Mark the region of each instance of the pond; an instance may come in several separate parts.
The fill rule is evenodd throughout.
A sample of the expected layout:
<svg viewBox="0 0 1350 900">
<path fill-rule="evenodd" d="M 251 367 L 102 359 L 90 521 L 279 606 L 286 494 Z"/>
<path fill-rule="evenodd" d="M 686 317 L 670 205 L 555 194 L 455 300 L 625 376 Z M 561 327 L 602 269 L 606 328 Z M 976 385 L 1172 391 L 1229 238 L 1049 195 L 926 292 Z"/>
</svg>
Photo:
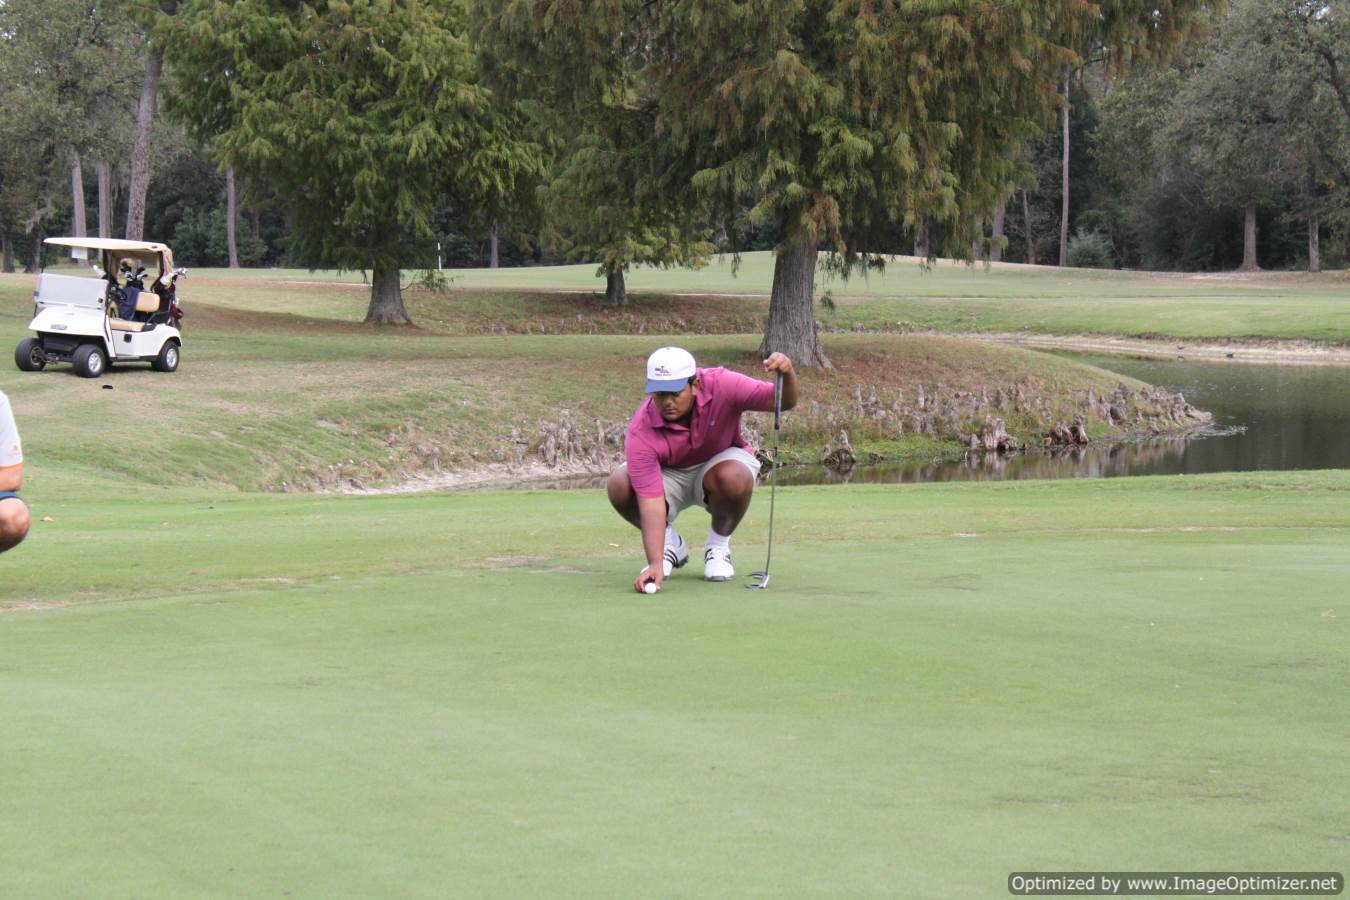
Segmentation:
<svg viewBox="0 0 1350 900">
<path fill-rule="evenodd" d="M 1120 443 L 1000 457 L 992 454 L 928 462 L 857 467 L 846 474 L 814 466 L 779 470 L 781 484 L 877 483 L 1180 474 L 1253 470 L 1350 468 L 1350 368 L 1325 366 L 1284 366 L 1154 359 L 1063 353 L 1071 358 L 1183 394 L 1190 403 L 1215 414 L 1215 431 L 1198 439 L 1166 438 L 1137 443 Z"/>
</svg>

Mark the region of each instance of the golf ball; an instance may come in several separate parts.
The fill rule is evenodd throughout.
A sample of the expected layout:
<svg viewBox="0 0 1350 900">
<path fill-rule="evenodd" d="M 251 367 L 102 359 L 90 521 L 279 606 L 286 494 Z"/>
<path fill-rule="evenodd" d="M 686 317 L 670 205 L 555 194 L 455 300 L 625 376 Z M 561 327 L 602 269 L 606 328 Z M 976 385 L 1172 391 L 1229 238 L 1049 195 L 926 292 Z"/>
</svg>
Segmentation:
<svg viewBox="0 0 1350 900">
<path fill-rule="evenodd" d="M 653 582 L 648 582 L 644 587 L 644 593 L 649 594 L 654 594 L 658 591 L 657 585 Z"/>
</svg>

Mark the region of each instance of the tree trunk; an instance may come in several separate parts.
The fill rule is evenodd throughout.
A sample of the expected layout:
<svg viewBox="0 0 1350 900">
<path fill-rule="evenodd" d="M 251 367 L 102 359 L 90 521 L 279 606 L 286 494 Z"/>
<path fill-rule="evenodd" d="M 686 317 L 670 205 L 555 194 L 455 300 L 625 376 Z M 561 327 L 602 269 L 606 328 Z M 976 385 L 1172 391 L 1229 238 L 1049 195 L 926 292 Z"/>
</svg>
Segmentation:
<svg viewBox="0 0 1350 900">
<path fill-rule="evenodd" d="M 30 257 L 25 266 L 25 273 L 32 274 L 41 271 L 44 248 L 43 241 L 46 236 L 45 221 L 54 211 L 52 195 L 48 194 L 42 197 L 42 203 L 33 210 L 30 216 L 21 223 L 22 232 L 31 238 L 32 244 Z M 54 165 L 55 158 L 44 159 L 44 165 Z"/>
<path fill-rule="evenodd" d="M 1319 230 L 1320 226 L 1319 217 L 1315 212 L 1308 216 L 1308 271 L 1314 273 L 1321 272 L 1320 249 L 1320 241 Z"/>
<path fill-rule="evenodd" d="M 1035 266 L 1036 260 L 1035 241 L 1032 232 L 1032 222 L 1030 213 L 1028 193 L 1026 189 L 1022 189 L 1022 200 L 1024 223 L 1024 236 L 1026 244 L 1025 263 Z"/>
<path fill-rule="evenodd" d="M 405 309 L 401 293 L 399 266 L 377 261 L 373 269 L 371 298 L 365 324 L 382 325 L 410 325 L 412 322 Z"/>
<path fill-rule="evenodd" d="M 226 230 L 228 261 L 228 266 L 231 270 L 240 268 L 239 264 L 236 238 L 237 204 L 235 173 L 233 167 L 228 167 L 226 171 Z"/>
<path fill-rule="evenodd" d="M 718 253 L 725 252 L 730 246 L 730 242 L 725 223 L 720 221 L 717 225 L 712 238 L 712 243 Z"/>
<path fill-rule="evenodd" d="M 1059 266 L 1063 267 L 1068 265 L 1068 245 L 1070 182 L 1070 129 L 1069 112 L 1070 70 L 1068 66 L 1063 66 L 1064 105 L 1061 111 L 1062 133 L 1062 191 L 1059 256 Z"/>
<path fill-rule="evenodd" d="M 1002 248 L 1000 241 L 1004 237 L 1005 215 L 1005 205 L 1001 202 L 996 208 L 993 214 L 992 227 L 992 235 L 994 239 L 990 251 L 990 259 L 994 262 L 1001 262 Z"/>
<path fill-rule="evenodd" d="M 129 240 L 143 240 L 144 233 L 145 205 L 150 177 L 150 157 L 157 96 L 157 84 L 162 70 L 163 56 L 161 50 L 154 50 L 149 53 L 137 112 L 137 129 L 133 146 L 125 237 Z"/>
<path fill-rule="evenodd" d="M 915 242 L 914 255 L 921 259 L 926 259 L 929 255 L 928 220 L 922 217 L 919 221 L 915 237 Z"/>
<path fill-rule="evenodd" d="M 615 306 L 624 306 L 629 305 L 624 272 L 621 266 L 607 271 L 606 303 Z"/>
<path fill-rule="evenodd" d="M 761 355 L 766 357 L 773 352 L 784 352 L 797 366 L 833 368 L 820 343 L 814 315 L 814 278 L 817 262 L 817 246 L 808 235 L 799 234 L 788 239 L 776 254 L 768 323 L 760 348 Z"/>
<path fill-rule="evenodd" d="M 0 257 L 2 257 L 2 262 L 0 262 L 0 270 L 4 273 L 10 274 L 15 272 L 15 263 L 13 242 L 9 231 L 0 232 Z"/>
<path fill-rule="evenodd" d="M 495 269 L 499 268 L 499 246 L 498 223 L 494 220 L 490 234 L 489 259 L 489 269 Z"/>
<path fill-rule="evenodd" d="M 112 211 L 111 188 L 111 176 L 109 164 L 101 160 L 96 163 L 96 168 L 98 184 L 98 221 L 99 237 L 106 238 L 111 237 L 111 219 Z"/>
<path fill-rule="evenodd" d="M 35 227 L 29 234 L 32 240 L 30 257 L 25 266 L 24 273 L 29 274 L 35 274 L 41 271 L 44 233 L 43 229 Z"/>
<path fill-rule="evenodd" d="M 1256 207 L 1255 203 L 1247 203 L 1244 220 L 1243 260 L 1239 271 L 1256 271 L 1260 269 L 1257 259 L 1257 230 Z"/>
<path fill-rule="evenodd" d="M 71 169 L 72 189 L 72 226 L 73 236 L 82 237 L 87 236 L 87 227 L 83 176 L 80 155 L 76 152 L 72 152 L 72 165 Z"/>
</svg>

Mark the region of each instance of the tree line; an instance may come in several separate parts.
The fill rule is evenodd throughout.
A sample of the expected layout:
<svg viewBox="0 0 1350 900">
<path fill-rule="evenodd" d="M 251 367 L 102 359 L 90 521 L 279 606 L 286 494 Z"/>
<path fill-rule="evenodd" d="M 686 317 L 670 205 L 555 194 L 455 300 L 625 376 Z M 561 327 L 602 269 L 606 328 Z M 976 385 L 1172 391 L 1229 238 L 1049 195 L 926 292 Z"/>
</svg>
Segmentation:
<svg viewBox="0 0 1350 900">
<path fill-rule="evenodd" d="M 1304 0 L 1029 2 L 841 0 L 723 0 L 694 4 L 625 0 L 355 0 L 299 4 L 282 0 L 3 0 L 0 16 L 0 233 L 6 270 L 40 264 L 41 237 L 56 231 L 168 240 L 189 263 L 334 267 L 371 273 L 370 323 L 406 323 L 399 273 L 431 264 L 580 261 L 597 263 L 612 303 L 626 302 L 624 273 L 634 265 L 699 266 L 714 252 L 777 251 L 764 349 L 782 349 L 807 364 L 829 365 L 815 332 L 813 283 L 819 260 L 842 275 L 883 265 L 895 253 L 1069 265 L 1191 269 L 1343 265 L 1350 228 L 1350 30 L 1343 6 Z"/>
</svg>

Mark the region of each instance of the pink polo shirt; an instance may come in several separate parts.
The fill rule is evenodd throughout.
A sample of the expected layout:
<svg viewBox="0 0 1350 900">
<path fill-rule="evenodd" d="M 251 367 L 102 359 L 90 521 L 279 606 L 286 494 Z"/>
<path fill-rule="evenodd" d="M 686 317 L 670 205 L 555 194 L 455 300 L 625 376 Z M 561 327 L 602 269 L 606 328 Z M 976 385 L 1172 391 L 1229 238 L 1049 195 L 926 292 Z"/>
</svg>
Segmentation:
<svg viewBox="0 0 1350 900">
<path fill-rule="evenodd" d="M 664 485 L 661 475 L 661 468 L 685 468 L 700 465 L 726 449 L 747 446 L 740 429 L 740 414 L 745 411 L 772 411 L 774 385 L 719 367 L 698 370 L 699 386 L 688 424 L 665 421 L 649 396 L 637 409 L 627 429 L 625 450 L 629 477 L 636 493 L 644 497 L 664 497 Z"/>
</svg>

